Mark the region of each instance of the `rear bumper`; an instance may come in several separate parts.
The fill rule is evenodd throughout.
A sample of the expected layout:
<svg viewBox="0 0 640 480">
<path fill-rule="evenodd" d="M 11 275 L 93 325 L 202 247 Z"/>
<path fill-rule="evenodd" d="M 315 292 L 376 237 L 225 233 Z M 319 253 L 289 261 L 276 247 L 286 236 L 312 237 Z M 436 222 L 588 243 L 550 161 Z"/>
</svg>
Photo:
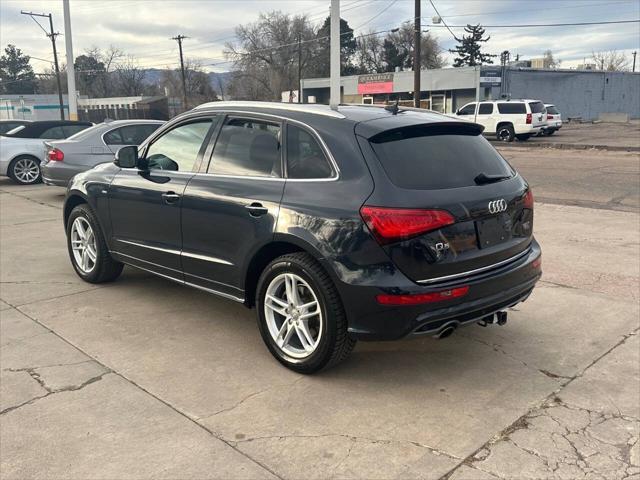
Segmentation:
<svg viewBox="0 0 640 480">
<path fill-rule="evenodd" d="M 86 167 L 74 165 L 64 164 L 64 162 L 47 162 L 41 164 L 41 169 L 43 181 L 46 185 L 66 187 L 71 179 L 77 174 L 86 170 Z"/>
<path fill-rule="evenodd" d="M 526 255 L 509 264 L 481 274 L 427 287 L 413 283 L 411 287 L 401 289 L 377 288 L 369 286 L 345 287 L 340 288 L 349 323 L 349 333 L 360 340 L 394 340 L 409 336 L 432 335 L 448 324 L 459 326 L 473 323 L 491 314 L 514 305 L 525 300 L 530 294 L 541 275 L 541 268 L 534 263 L 542 254 L 539 246 L 534 239 Z M 380 293 L 396 293 L 409 294 L 424 293 L 449 289 L 464 285 L 469 287 L 468 295 L 449 301 L 413 306 L 385 306 L 377 304 L 375 296 Z"/>
</svg>

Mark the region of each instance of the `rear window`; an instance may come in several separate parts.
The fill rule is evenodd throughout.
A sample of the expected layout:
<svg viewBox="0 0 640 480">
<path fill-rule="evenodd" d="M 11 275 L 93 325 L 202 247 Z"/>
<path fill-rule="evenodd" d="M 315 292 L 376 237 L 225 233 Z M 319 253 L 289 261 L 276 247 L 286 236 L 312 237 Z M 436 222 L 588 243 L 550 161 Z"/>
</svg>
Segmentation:
<svg viewBox="0 0 640 480">
<path fill-rule="evenodd" d="M 527 113 L 526 110 L 525 104 L 520 102 L 508 103 L 498 103 L 498 109 L 499 113 L 504 114 L 523 114 Z"/>
<path fill-rule="evenodd" d="M 542 113 L 545 109 L 544 104 L 541 102 L 530 102 L 529 105 L 532 113 Z"/>
<path fill-rule="evenodd" d="M 370 142 L 386 173 L 392 182 L 400 188 L 433 190 L 464 187 L 476 185 L 475 178 L 481 173 L 491 176 L 496 175 L 510 177 L 515 174 L 509 165 L 478 131 L 459 126 L 453 128 L 449 126 L 441 127 L 419 125 L 381 133 L 371 138 Z"/>
<path fill-rule="evenodd" d="M 549 106 L 547 107 L 546 108 L 548 113 L 551 114 L 556 115 L 561 114 L 555 106 Z"/>
</svg>

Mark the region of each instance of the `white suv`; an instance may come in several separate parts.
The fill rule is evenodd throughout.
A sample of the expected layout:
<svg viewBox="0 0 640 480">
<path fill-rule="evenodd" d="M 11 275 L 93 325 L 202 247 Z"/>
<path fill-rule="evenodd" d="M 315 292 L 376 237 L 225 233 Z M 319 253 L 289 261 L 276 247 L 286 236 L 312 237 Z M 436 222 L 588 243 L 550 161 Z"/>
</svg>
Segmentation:
<svg viewBox="0 0 640 480">
<path fill-rule="evenodd" d="M 547 113 L 547 125 L 544 127 L 543 132 L 546 135 L 551 135 L 562 127 L 562 118 L 560 112 L 555 105 L 551 104 L 545 104 L 546 109 Z"/>
<path fill-rule="evenodd" d="M 546 125 L 547 117 L 545 106 L 540 100 L 487 100 L 478 103 L 474 102 L 465 105 L 455 113 L 456 117 L 469 120 L 484 126 L 484 135 L 495 135 L 499 141 L 511 142 L 516 138 L 521 141 L 525 141 L 542 131 Z"/>
</svg>

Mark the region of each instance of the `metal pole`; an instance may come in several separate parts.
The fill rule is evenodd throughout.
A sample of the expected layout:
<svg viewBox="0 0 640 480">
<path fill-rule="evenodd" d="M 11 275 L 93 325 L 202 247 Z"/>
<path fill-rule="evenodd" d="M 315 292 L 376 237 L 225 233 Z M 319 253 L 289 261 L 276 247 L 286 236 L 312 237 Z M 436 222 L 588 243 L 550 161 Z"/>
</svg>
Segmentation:
<svg viewBox="0 0 640 480">
<path fill-rule="evenodd" d="M 635 72 L 636 64 L 636 59 L 637 51 L 633 51 L 635 52 L 632 52 L 633 58 L 633 63 L 632 72 Z"/>
<path fill-rule="evenodd" d="M 302 92 L 302 84 L 301 80 L 302 70 L 301 58 L 302 60 L 301 41 L 301 31 L 298 35 L 298 94 L 297 103 L 302 103 L 302 98 L 301 100 Z"/>
<path fill-rule="evenodd" d="M 59 99 L 60 113 L 61 120 L 65 119 L 64 111 L 64 107 L 61 84 L 59 67 L 57 54 L 56 43 L 56 33 L 54 33 L 52 18 L 52 14 L 48 14 L 50 26 L 50 36 L 52 43 L 54 59 L 54 64 L 56 76 L 57 86 Z"/>
<path fill-rule="evenodd" d="M 421 74 L 421 0 L 415 0 L 415 20 L 414 43 L 414 108 L 420 108 L 421 86 L 420 78 Z"/>
<path fill-rule="evenodd" d="M 340 68 L 340 0 L 331 0 L 330 21 L 330 107 L 336 111 L 341 101 L 340 80 L 341 75 Z"/>
<path fill-rule="evenodd" d="M 181 69 L 181 74 L 183 90 L 183 97 L 184 109 L 187 110 L 188 108 L 187 92 L 186 83 L 186 79 L 184 65 L 182 45 L 182 40 L 188 37 L 183 35 L 179 35 L 171 38 L 174 40 L 177 40 L 179 46 L 179 50 Z"/>
<path fill-rule="evenodd" d="M 66 64 L 67 78 L 68 103 L 69 107 L 69 120 L 78 120 L 77 100 L 75 83 L 74 60 L 72 42 L 72 37 L 69 0 L 63 0 L 65 35 L 66 56 L 67 60 Z"/>
</svg>

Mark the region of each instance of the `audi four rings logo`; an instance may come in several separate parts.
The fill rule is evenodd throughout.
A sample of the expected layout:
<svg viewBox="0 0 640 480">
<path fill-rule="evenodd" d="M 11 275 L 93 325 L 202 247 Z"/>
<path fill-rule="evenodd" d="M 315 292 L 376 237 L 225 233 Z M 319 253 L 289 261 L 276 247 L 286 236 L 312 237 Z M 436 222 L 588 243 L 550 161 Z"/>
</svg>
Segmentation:
<svg viewBox="0 0 640 480">
<path fill-rule="evenodd" d="M 498 199 L 500 200 L 495 200 L 488 203 L 488 209 L 491 214 L 493 214 L 503 212 L 507 209 L 507 202 L 503 199 Z"/>
</svg>

